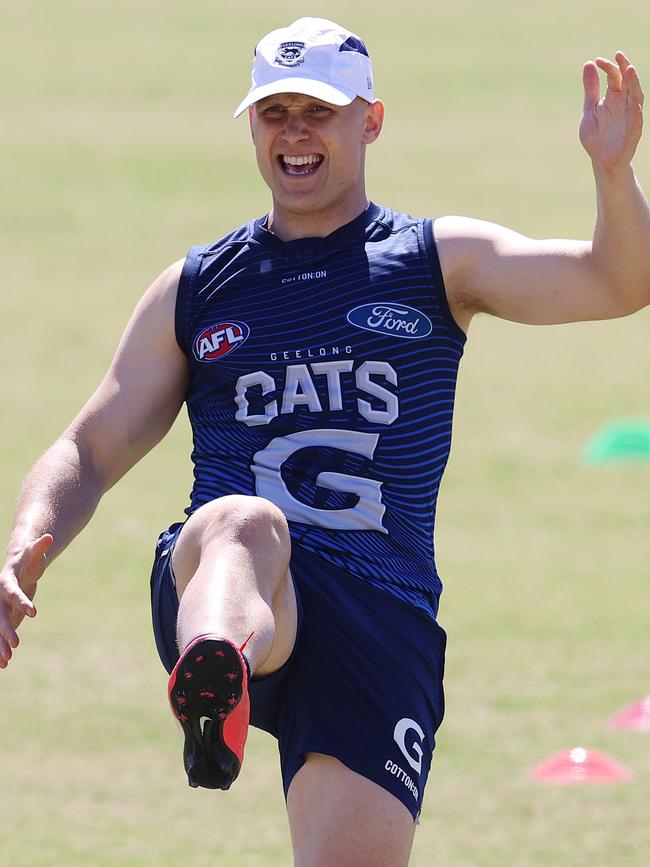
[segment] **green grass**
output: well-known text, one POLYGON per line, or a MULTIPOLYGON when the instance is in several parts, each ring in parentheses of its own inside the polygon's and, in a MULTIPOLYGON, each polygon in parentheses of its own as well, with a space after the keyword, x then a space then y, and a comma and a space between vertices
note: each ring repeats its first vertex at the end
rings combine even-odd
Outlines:
MULTIPOLYGON (((374 59, 378 91, 388 104, 385 132, 369 154, 369 191, 374 199, 418 214, 465 213, 494 220, 537 236, 589 236, 594 219, 590 167, 577 142, 582 60, 623 47, 636 59, 648 88, 647 40, 650 6, 637 2, 513 3, 330 2, 325 10, 287 2, 215 2, 24 0, 4 13, 0 97, 4 107, 0 149, 0 250, 4 272, 1 313, 0 529, 8 531, 16 491, 26 470, 74 413, 101 377, 129 313, 148 282, 193 243, 206 242, 268 207, 267 193, 257 175, 245 121, 229 117, 246 88, 253 44, 264 31, 305 13, 336 17, 365 36, 374 59)), ((605 721, 623 704, 648 692, 649 465, 594 467, 581 463, 580 452, 587 439, 610 418, 650 416, 650 315, 609 323, 533 330, 481 317, 472 327, 459 384, 454 446, 438 512, 437 550, 446 588, 440 617, 449 634, 446 720, 441 731, 412 862, 417 867, 646 867, 650 850, 648 737, 608 731, 605 721), (531 783, 528 770, 552 752, 579 744, 608 752, 635 770, 635 781, 612 787, 553 788, 531 783)), ((242 778, 228 795, 189 790, 183 781, 178 734, 165 705, 165 678, 151 638, 146 585, 156 532, 180 515, 191 483, 188 427, 182 417, 164 443, 106 497, 90 527, 51 569, 38 594, 39 617, 23 628, 23 643, 8 671, 0 673, 0 866, 83 865, 288 865, 290 849, 273 740, 253 732, 242 778)), ((650 186, 650 149, 646 140, 635 160, 640 179, 650 186)))

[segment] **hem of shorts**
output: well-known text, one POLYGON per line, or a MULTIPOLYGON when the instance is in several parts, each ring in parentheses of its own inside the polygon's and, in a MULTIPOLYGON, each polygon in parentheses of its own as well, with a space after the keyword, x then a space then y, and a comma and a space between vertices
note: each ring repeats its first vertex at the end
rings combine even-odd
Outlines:
POLYGON ((383 597, 388 597, 393 601, 400 604, 403 608, 412 612, 417 612, 429 622, 438 622, 438 618, 440 606, 440 601, 443 591, 442 584, 439 590, 431 590, 432 598, 420 591, 414 591, 413 598, 408 599, 390 592, 385 586, 374 582, 366 576, 353 571, 325 558, 320 554, 310 550, 301 545, 299 540, 295 539, 292 531, 291 535, 292 549, 292 560, 295 555, 311 558, 316 558, 327 567, 332 566, 366 588, 370 588, 383 597))
POLYGON ((285 803, 288 796, 288 791, 295 776, 305 763, 304 756, 308 753, 318 753, 338 760, 347 768, 362 777, 377 785, 382 789, 395 797, 409 812, 415 824, 418 825, 422 808, 420 804, 410 805, 393 791, 385 786, 377 779, 370 776, 363 770, 356 766, 349 758, 330 746, 309 744, 309 746, 303 746, 299 753, 301 761, 297 766, 293 767, 287 781, 283 780, 285 803))
POLYGON ((285 672, 292 661, 295 651, 295 644, 289 656, 281 666, 273 671, 263 675, 258 676, 253 674, 250 679, 250 684, 264 683, 268 681, 272 678, 277 677, 285 672))

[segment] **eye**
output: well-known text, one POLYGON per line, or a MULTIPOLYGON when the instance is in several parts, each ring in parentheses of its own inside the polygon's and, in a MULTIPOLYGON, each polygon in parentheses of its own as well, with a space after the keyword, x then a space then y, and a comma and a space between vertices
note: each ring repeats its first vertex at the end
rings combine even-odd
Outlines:
POLYGON ((312 113, 317 114, 321 114, 330 113, 331 109, 327 106, 318 104, 314 104, 310 109, 312 113))
POLYGON ((262 113, 263 117, 276 117, 282 115, 285 110, 284 107, 278 104, 273 104, 263 108, 262 113))

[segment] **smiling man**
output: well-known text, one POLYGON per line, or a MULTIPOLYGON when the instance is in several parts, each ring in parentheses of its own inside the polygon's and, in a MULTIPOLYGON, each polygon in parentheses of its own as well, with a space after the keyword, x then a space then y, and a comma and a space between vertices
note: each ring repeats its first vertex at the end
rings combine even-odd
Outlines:
POLYGON ((392 867, 407 864, 443 710, 444 632, 436 621, 441 584, 434 561, 433 530, 437 493, 449 452, 456 375, 471 318, 479 311, 534 325, 623 316, 650 304, 650 214, 630 165, 641 132, 643 96, 636 71, 623 54, 585 64, 581 139, 595 170, 598 210, 593 241, 533 240, 499 226, 467 218, 417 219, 368 202, 364 178, 365 150, 381 133, 384 108, 374 95, 370 60, 363 40, 333 22, 305 17, 264 37, 255 50, 252 87, 235 114, 247 111, 259 168, 271 192, 271 211, 208 246, 196 247, 155 281, 137 307, 105 379, 76 419, 33 468, 23 488, 0 582, 0 667, 6 667, 18 643, 17 626, 36 611, 31 600, 46 565, 84 527, 103 493, 163 437, 186 402, 193 429, 195 480, 186 519, 160 534, 152 575, 152 607, 157 648, 170 675, 168 699, 185 735, 184 763, 190 785, 227 789, 239 774, 249 722, 277 736, 296 865, 392 867), (601 100, 598 66, 607 75, 607 91, 601 100))

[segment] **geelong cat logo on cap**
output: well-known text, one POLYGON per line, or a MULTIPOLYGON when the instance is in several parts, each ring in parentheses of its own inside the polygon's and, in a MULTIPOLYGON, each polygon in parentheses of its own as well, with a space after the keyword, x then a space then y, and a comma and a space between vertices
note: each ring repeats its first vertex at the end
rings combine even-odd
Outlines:
POLYGON ((305 42, 294 41, 281 43, 278 49, 275 59, 275 63, 283 66, 294 67, 304 62, 305 42))
POLYGON ((193 355, 199 362, 212 362, 218 360, 243 345, 250 333, 248 325, 242 322, 232 322, 219 323, 208 327, 201 331, 196 337, 193 344, 193 355))

